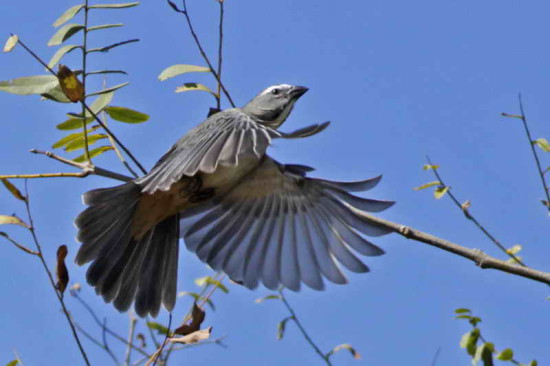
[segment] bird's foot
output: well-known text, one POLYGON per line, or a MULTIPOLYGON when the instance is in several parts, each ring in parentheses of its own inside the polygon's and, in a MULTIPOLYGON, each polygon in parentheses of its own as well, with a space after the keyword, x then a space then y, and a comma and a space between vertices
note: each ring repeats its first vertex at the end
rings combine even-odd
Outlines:
POLYGON ((179 193, 181 197, 186 198, 190 197, 200 192, 200 190, 202 187, 202 179, 197 176, 193 176, 195 177, 187 178, 185 185, 181 189, 179 193))

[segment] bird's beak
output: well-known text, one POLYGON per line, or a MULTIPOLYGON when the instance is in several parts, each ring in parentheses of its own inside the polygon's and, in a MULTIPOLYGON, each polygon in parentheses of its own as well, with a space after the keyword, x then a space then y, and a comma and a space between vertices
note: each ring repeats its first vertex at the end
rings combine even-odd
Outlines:
POLYGON ((288 92, 291 97, 295 99, 297 99, 299 98, 309 90, 307 87, 301 86, 293 86, 288 92))

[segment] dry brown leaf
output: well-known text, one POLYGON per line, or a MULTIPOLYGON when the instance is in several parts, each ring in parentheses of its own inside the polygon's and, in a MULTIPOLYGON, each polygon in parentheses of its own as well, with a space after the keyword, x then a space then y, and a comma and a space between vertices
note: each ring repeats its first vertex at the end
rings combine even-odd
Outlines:
POLYGON ((202 330, 199 330, 189 334, 182 337, 177 337, 169 338, 169 341, 173 343, 181 343, 185 344, 196 343, 205 340, 209 338, 212 330, 212 326, 202 330))
POLYGON ((145 348, 147 347, 146 340, 144 334, 140 333, 138 333, 136 337, 136 339, 140 341, 140 348, 145 348))
POLYGON ((74 73, 67 67, 63 65, 59 65, 59 69, 57 75, 62 90, 65 95, 70 101, 75 103, 83 100, 85 94, 83 85, 74 73))
POLYGON ((68 253, 67 245, 61 245, 57 251, 57 257, 56 274, 57 280, 56 287, 62 295, 66 288, 69 281, 69 274, 65 264, 65 259, 68 253))
POLYGON ((18 43, 19 39, 17 35, 11 35, 8 39, 3 49, 3 52, 11 52, 15 47, 18 43))
POLYGON ((199 330, 201 325, 205 318, 205 311, 198 307, 196 303, 194 303, 192 311, 192 320, 190 325, 184 324, 177 328, 174 332, 176 334, 185 336, 195 332, 199 330))

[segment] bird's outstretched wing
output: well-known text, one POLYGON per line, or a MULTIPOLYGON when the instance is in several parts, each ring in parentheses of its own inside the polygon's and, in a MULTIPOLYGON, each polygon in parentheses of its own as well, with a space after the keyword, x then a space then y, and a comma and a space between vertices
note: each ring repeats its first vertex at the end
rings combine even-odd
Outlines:
POLYGON ((357 210, 371 212, 379 212, 391 206, 394 202, 361 198, 348 193, 370 189, 379 182, 380 177, 358 182, 336 182, 306 177, 306 173, 310 168, 299 165, 282 165, 266 156, 255 170, 250 173, 240 184, 223 196, 181 214, 181 234, 189 250, 194 252, 214 269, 224 271, 235 281, 240 282, 248 288, 255 288, 260 281, 268 288, 276 289, 280 284, 292 290, 299 290, 301 282, 314 289, 324 288, 322 276, 335 283, 347 283, 341 271, 341 265, 354 272, 365 272, 369 270, 356 256, 354 252, 369 256, 383 255, 382 250, 365 239, 362 235, 377 237, 390 232, 386 229, 356 214, 357 210))
POLYGON ((275 131, 254 121, 238 109, 232 109, 215 114, 193 129, 182 138, 163 156, 146 176, 135 182, 141 186, 144 193, 153 193, 158 190, 169 190, 173 183, 180 180, 184 176, 194 176, 197 172, 208 173, 214 172, 219 165, 234 166, 238 164, 241 159, 255 159, 259 160, 263 157, 272 137, 278 137, 275 131))

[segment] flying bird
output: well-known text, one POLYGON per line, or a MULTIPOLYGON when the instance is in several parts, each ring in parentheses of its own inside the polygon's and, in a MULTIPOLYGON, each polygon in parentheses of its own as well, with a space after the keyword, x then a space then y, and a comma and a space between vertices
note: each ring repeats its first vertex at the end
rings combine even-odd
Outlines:
POLYGON ((354 182, 340 182, 308 177, 313 168, 301 165, 279 163, 265 153, 273 139, 309 137, 325 129, 329 122, 309 126, 290 133, 278 131, 291 112, 296 102, 308 89, 304 87, 281 84, 265 89, 242 108, 227 109, 212 115, 181 138, 156 164, 147 175, 116 187, 92 190, 82 196, 87 207, 77 218, 78 240, 81 244, 75 261, 80 265, 92 262, 87 271, 87 281, 106 302, 112 302, 119 311, 126 311, 134 304, 136 314, 157 316, 162 305, 170 312, 175 305, 179 246, 179 237, 183 238, 187 248, 216 271, 223 271, 233 280, 251 289, 256 288, 260 282, 268 288, 275 289, 281 286, 297 291, 302 283, 318 291, 324 288, 323 277, 334 283, 342 284, 347 282, 342 266, 354 272, 367 272, 369 268, 357 258, 355 252, 367 256, 383 255, 383 250, 366 240, 364 236, 377 237, 390 231, 359 215, 359 211, 378 212, 390 207, 394 202, 361 198, 351 193, 368 190, 378 184, 380 177, 354 182))

